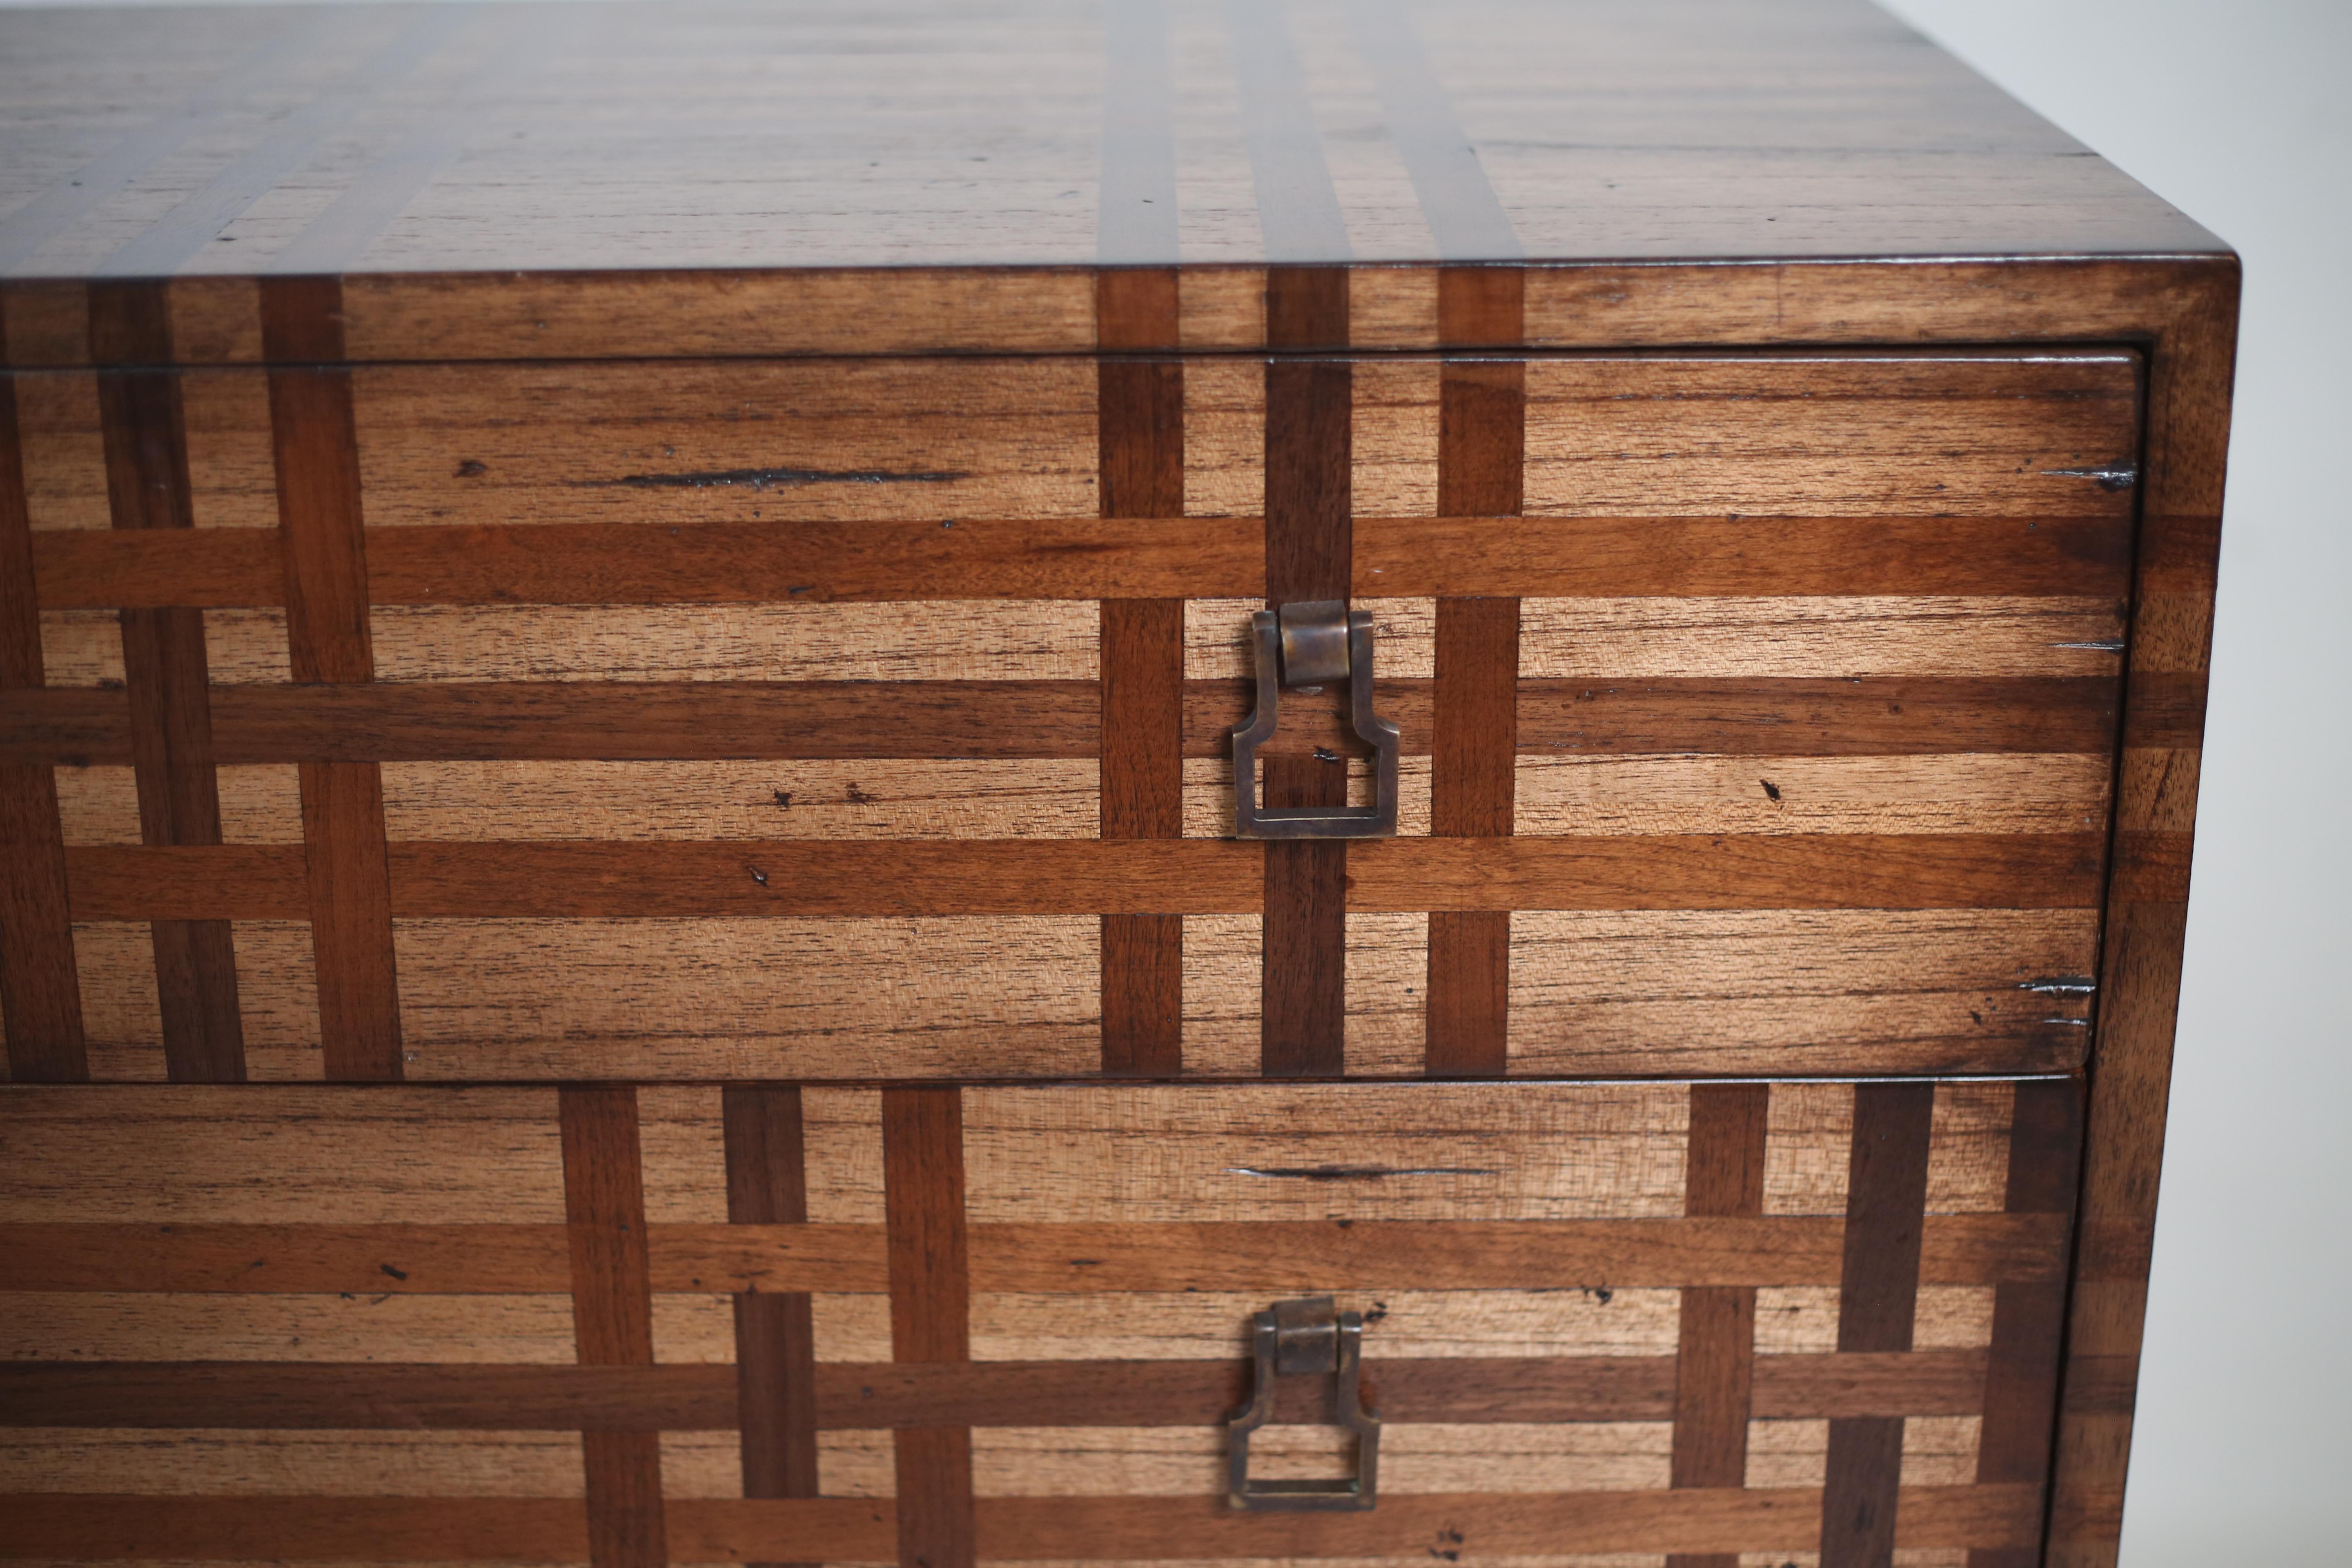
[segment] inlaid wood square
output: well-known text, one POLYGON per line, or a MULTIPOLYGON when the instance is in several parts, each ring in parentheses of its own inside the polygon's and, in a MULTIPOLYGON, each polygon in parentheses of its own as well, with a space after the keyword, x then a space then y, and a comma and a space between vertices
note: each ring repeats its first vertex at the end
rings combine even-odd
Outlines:
MULTIPOLYGON (((1443 1530, 1469 1555, 1835 1552, 1857 1498, 1905 1551, 2011 1548, 2037 1531, 2078 1121, 2071 1083, 2032 1079, 1958 1083, 548 1089, 14 1089, 0 1093, 1 1486, 16 1556, 232 1558, 263 1540, 321 1561, 935 1561, 1316 1558, 1418 1561, 1443 1530), (1244 1402, 1249 1317, 1271 1301, 1323 1292, 1365 1319, 1363 1394, 1385 1422, 1379 1507, 1366 1515, 1234 1515, 1223 1504, 1222 1417, 1244 1402)), ((1254 1461, 1273 1477, 1320 1474, 1342 1458, 1302 1382, 1254 1461)))

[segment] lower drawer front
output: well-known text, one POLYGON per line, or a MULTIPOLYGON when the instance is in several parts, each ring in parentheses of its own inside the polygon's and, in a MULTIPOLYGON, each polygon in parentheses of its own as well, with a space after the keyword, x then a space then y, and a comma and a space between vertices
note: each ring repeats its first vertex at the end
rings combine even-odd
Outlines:
MULTIPOLYGON (((2076 1153, 2076 1084, 2026 1081, 958 1088, 0 1089, 0 1334, 6 1341, 0 1468, 12 1556, 33 1558, 555 1563, 1193 1560, 1703 1560, 1940 1563, 2038 1541, 2076 1153), (1362 1511, 1240 1512, 1227 1505, 1223 1420, 1249 1394, 1252 1314, 1319 1293, 1362 1315, 1362 1397, 1382 1420, 1376 1506, 1362 1511)), ((1255 1479, 1339 1474, 1349 1459, 1309 1378, 1288 1388, 1252 1449, 1255 1479)))

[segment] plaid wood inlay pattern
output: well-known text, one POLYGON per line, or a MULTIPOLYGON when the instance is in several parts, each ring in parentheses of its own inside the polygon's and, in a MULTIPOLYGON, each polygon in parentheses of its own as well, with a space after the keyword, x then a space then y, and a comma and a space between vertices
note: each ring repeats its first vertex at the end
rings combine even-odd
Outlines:
MULTIPOLYGON (((1459 268, 1429 279, 1450 355, 1349 360, 1350 312, 1391 308, 1360 273, 1304 267, 1266 285, 1274 352, 1241 362, 1181 356, 1188 275, 1149 268, 1102 274, 1099 360, 803 360, 749 367, 723 386, 701 367, 607 364, 523 372, 496 400, 449 368, 341 364, 327 284, 272 284, 276 369, 135 374, 190 398, 185 528, 109 530, 99 371, 16 375, 43 679, 0 692, 0 764, 56 776, 79 994, 98 1079, 162 1079, 206 998, 234 997, 248 1077, 450 1079, 1439 1076, 1592 1072, 2053 1070, 2083 1060, 2121 709, 2118 605, 2130 589, 2130 498, 2075 475, 2081 453, 2131 450, 2139 400, 2128 353, 1532 358, 1500 347, 1534 331, 1517 275, 1459 268), (1379 706, 1403 727, 1402 839, 1349 847, 1227 843, 1227 734, 1247 710, 1249 610, 1305 596, 1354 598, 1381 620, 1379 706), (149 721, 117 627, 125 614, 194 626, 221 843, 152 840, 137 808, 149 721), (210 989, 120 936, 131 924, 222 933, 210 989), (1750 416, 1759 398, 1829 420, 1797 447, 1750 416), (1652 473, 1635 516, 1601 481, 1628 463, 1652 473), (1648 424, 1623 427, 1608 366, 1631 376, 1648 424), (658 429, 627 412, 660 390, 658 429)), ((1297 698, 1263 784, 1302 801, 1348 788, 1339 714, 1297 698)), ((2188 700, 2145 681, 2135 712, 2188 700)))
MULTIPOLYGON (((1424 1559, 1423 1526, 1459 1531, 1465 1555, 1584 1549, 1707 1557, 1815 1550, 1849 1462, 1835 1432, 1912 1425, 1935 1439, 1872 1471, 1899 1548, 2013 1551, 2038 1530, 2038 1487, 2008 1472, 2009 1303, 2061 1278, 2066 1244, 2062 1191, 2034 1184, 2069 1157, 2068 1085, 1318 1085, 835 1089, 18 1088, 2 1091, 0 1466, 12 1556, 235 1557, 263 1540, 324 1560, 778 1562, 1131 1558, 1154 1529, 1158 1556, 1424 1559), (1218 1425, 1244 1394, 1246 1319, 1268 1300, 1328 1289, 1367 1315, 1366 1396, 1388 1423, 1381 1502, 1370 1521, 1223 1515, 1218 1425), (766 1342, 746 1300, 806 1308, 804 1349, 766 1342), (1854 1142, 1877 1138, 1901 1097, 1897 1171, 1854 1142), (1749 1422, 1796 1437, 1736 1461, 1749 1422), (1828 1488, 1801 1439, 1829 1426, 1828 1488)), ((1323 1465, 1303 1387, 1293 1442, 1268 1444, 1274 1474, 1323 1465)))

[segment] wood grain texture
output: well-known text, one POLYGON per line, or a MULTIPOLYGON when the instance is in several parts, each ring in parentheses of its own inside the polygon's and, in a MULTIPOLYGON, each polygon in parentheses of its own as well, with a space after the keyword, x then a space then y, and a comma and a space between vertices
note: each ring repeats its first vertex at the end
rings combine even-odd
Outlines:
MULTIPOLYGON (((972 1235, 973 1289, 999 1292, 1281 1292, 1306 1272, 1331 1289, 1385 1290, 1402 1282, 1433 1290, 1588 1289, 1597 1279, 1633 1289, 1698 1286, 1818 1287, 1838 1280, 1843 1226, 1833 1216, 1767 1216, 1759 1221, 1632 1219, 1485 1222, 1468 1237, 1444 1221, 1301 1221, 985 1226, 972 1235)), ((363 1291, 504 1295, 560 1290, 567 1280, 563 1237, 556 1227, 493 1224, 383 1226, 187 1225, 166 1227, 64 1223, 11 1225, 0 1236, 26 1285, 47 1290, 363 1291), (127 1244, 145 1254, 135 1260, 115 1256, 127 1244), (383 1269, 387 1251, 405 1281, 383 1269)), ((871 1225, 812 1225, 761 1231, 736 1225, 657 1226, 650 1245, 656 1283, 666 1291, 881 1291, 887 1279, 882 1230, 871 1225)), ((1922 1278, 1933 1286, 1979 1287, 2061 1279, 2065 1251, 2063 1228, 2038 1216, 1930 1215, 1924 1232, 1922 1278)))
MULTIPOLYGON (((1100 700, 1095 682, 1052 680, 812 682, 461 682, 359 687, 226 686, 213 691, 215 757, 230 764, 327 760, 780 759, 1095 757, 1100 700)), ((1518 704, 1521 752, 1864 756, 2100 752, 2111 748, 2121 712, 2113 677, 1807 679, 1521 679, 1518 704)), ((54 689, 0 692, 0 754, 16 763, 129 764, 128 710, 118 692, 54 689)), ((1250 700, 1237 679, 1186 681, 1186 757, 1223 755, 1250 700)), ((1429 754, 1430 686, 1408 678, 1377 682, 1376 710, 1401 724, 1406 755, 1429 754)), ((1337 719, 1305 710, 1286 717, 1280 755, 1344 741, 1337 719)))
MULTIPOLYGON (((597 1368, 526 1364, 299 1362, 14 1363, 0 1371, 0 1426, 20 1429, 595 1431, 659 1427, 666 1431, 732 1430, 749 1415, 737 1371, 711 1365, 597 1368)), ((1247 1396, 1247 1371, 1236 1355, 1215 1360, 1003 1361, 935 1364, 824 1362, 814 1366, 810 1419, 814 1428, 866 1432, 925 1427, 949 1416, 976 1428, 1211 1427, 1247 1396)), ((1555 1357, 1377 1358, 1367 1381, 1385 1420, 1400 1425, 1509 1426, 1596 1422, 1662 1422, 1675 1413, 1675 1358, 1579 1354, 1555 1357)), ((1983 1352, 1924 1351, 1899 1356, 1774 1355, 1757 1364, 1754 1410, 1780 1421, 1889 1412, 1926 1416, 1974 1414, 1987 1363, 1983 1352)), ((1318 1413, 1307 1391, 1285 1389, 1278 1409, 1307 1425, 1318 1413)))
MULTIPOLYGON (((349 371, 316 363, 269 372, 286 589, 286 629, 293 679, 306 684, 363 685, 373 681, 359 470, 349 371)), ((330 1078, 386 1080, 401 1077, 402 1058, 380 775, 373 763, 305 760, 301 773, 304 837, 322 1040, 330 1078)), ((341 295, 334 279, 277 280, 263 290, 263 327, 272 358, 332 362, 342 357, 341 295)))
MULTIPOLYGON (((1519 605, 1515 599, 1439 600, 1431 784, 1431 832, 1442 836, 1493 837, 1514 832, 1519 605)), ((1430 917, 1427 981, 1428 1071, 1441 1077, 1495 1075, 1508 1069, 1511 921, 1506 910, 1447 910, 1430 917)))
MULTIPOLYGON (((0 1025, 6 1032, 8 1078, 14 1082, 71 1081, 87 1077, 87 1060, 63 852, 63 833, 53 771, 44 763, 0 761, 0 1025)), ((38 691, 45 679, 16 381, 0 376, 0 692, 38 691)), ((0 312, 0 347, 6 342, 6 316, 0 312)))
MULTIPOLYGON (((1105 838, 1171 838, 1182 837, 1183 606, 1181 598, 1104 598, 1101 607, 1100 832, 1105 838)), ((1100 507, 1105 518, 1177 516, 1184 508, 1184 365, 1179 361, 1105 359, 1097 364, 1100 507)), ((1104 915, 1100 931, 1101 1067, 1106 1075, 1169 1077, 1181 1071, 1182 923, 1179 915, 1104 915)), ((1171 345, 1178 336, 1176 275, 1156 270, 1103 275, 1097 297, 1098 335, 1106 347, 1171 345)))
MULTIPOLYGON (((165 607, 121 612, 120 631, 143 842, 155 845, 208 845, 221 842, 221 823, 212 753, 204 615, 196 609, 165 607)), ((110 507, 114 530, 133 532, 194 530, 187 444, 178 377, 164 370, 108 368, 97 375, 110 507)), ((162 1037, 167 1070, 175 1081, 240 1081, 246 1075, 234 946, 226 921, 164 921, 151 926, 162 1037)), ((108 283, 90 289, 89 317, 93 362, 105 366, 149 366, 170 362, 170 326, 160 285, 108 283)))
POLYGON ((390 524, 757 521, 774 517, 822 521, 916 517, 933 524, 954 517, 1076 519, 1103 515, 1097 495, 1096 374, 1085 360, 1059 357, 1013 359, 951 357, 723 363, 373 366, 352 378, 363 481, 376 521, 390 524))
POLYGON ((2084 990, 2097 953, 2095 911, 1667 911, 1585 912, 1525 910, 1513 916, 1515 1066, 1531 1076, 1701 1071, 1798 1073, 1857 1049, 1890 1068, 1928 1072, 2058 1068, 2079 1062, 2086 1051, 2091 994, 2084 990))
MULTIPOLYGON (((1670 1485, 1677 1489, 1747 1485, 1747 1437, 1756 1401, 1756 1293, 1752 1288, 1686 1289, 1681 1295, 1670 1485)), ((1754 1216, 1761 1215, 1769 1088, 1763 1085, 1696 1085, 1691 1089, 1685 1213, 1693 1215, 1754 1216)), ((1669 1568, 1738 1568, 1720 1556, 1685 1554, 1669 1559, 1669 1568)))
MULTIPOLYGON (((1351 555, 1351 366, 1342 362, 1272 360, 1265 367, 1265 446, 1267 605, 1347 599, 1351 555)), ((1264 845, 1261 1071, 1267 1077, 1337 1076, 1344 1070, 1346 910, 1349 847, 1345 840, 1275 841, 1264 845)), ((1313 268, 1279 269, 1269 278, 1268 334, 1276 342, 1320 347, 1347 340, 1347 303, 1343 275, 1313 268)), ((1266 756, 1262 786, 1265 805, 1280 807, 1345 804, 1345 772, 1317 757, 1266 756)))
POLYGON ((37 107, 6 252, 13 269, 53 277, 167 257, 221 351, 254 352, 229 303, 244 276, 323 268, 371 275, 362 335, 400 317, 450 336, 468 327, 492 340, 476 352, 571 353, 643 311, 589 309, 569 274, 634 270, 641 293, 677 268, 708 268, 726 286, 689 324, 700 352, 956 346, 982 331, 1046 333, 1083 350, 1098 331, 1089 277, 1107 224, 1132 220, 1118 195, 1156 188, 1185 215, 1114 255, 1125 263, 1496 262, 1535 258, 2176 254, 2216 251, 2212 237, 1950 59, 1873 12, 1825 2, 1783 17, 1727 19, 1692 5, 1672 15, 1689 42, 1669 53, 1609 10, 1588 17, 1504 2, 1477 6, 1461 44, 1420 5, 1391 18, 1384 63, 1368 77, 1346 19, 1309 13, 1284 29, 1273 70, 1296 94, 1301 183, 1258 187, 1244 137, 1193 130, 1104 141, 1106 80, 1125 110, 1169 92, 1237 112, 1268 46, 1248 18, 1182 17, 1155 89, 1115 77, 1106 31, 1042 7, 1010 15, 996 42, 999 74, 975 74, 967 40, 870 18, 809 17, 766 28, 710 7, 673 19, 636 7, 567 36, 532 71, 479 82, 462 65, 479 48, 441 14, 319 29, 284 43, 273 71, 252 66, 258 28, 221 36, 166 27, 111 61, 64 24, 24 26, 20 53, 93 57, 86 95, 61 104, 26 67, 5 86, 37 107), (121 132, 128 105, 194 99, 216 134, 251 134, 281 80, 298 94, 297 156, 263 161, 255 183, 213 191, 213 165, 164 156, 188 131, 121 132), (826 60, 789 79, 794 93, 827 89, 826 147, 794 158, 772 209, 750 212, 729 193, 749 153, 804 122, 741 79, 743 58, 826 60), (299 153, 364 103, 375 121, 359 155, 316 171, 299 153), (158 218, 126 239, 100 194, 140 174, 158 183, 158 218), (594 168, 594 109, 627 89, 637 146, 594 168), (1394 134, 1366 148, 1315 126, 1393 99, 1394 134), (1065 288, 1041 301, 977 268, 1069 268, 1065 288), (888 268, 902 279, 876 297, 837 293, 840 273, 888 268), (496 279, 495 310, 469 315, 452 273, 496 279), (1995 196, 1967 204, 1919 186, 1930 167, 1995 196), (1694 86, 1738 72, 1771 84, 1738 100, 1694 86), (105 150, 100 192, 68 182, 92 143, 105 150), (327 182, 301 216, 275 217, 301 180, 327 182), (221 246, 184 211, 193 204, 241 243, 221 246), (706 155, 684 173, 657 150, 682 143, 706 155), (499 131, 520 114, 533 131, 520 147, 499 131), (906 58, 894 71, 871 62, 886 43, 906 58), (1606 86, 1624 100, 1577 115, 1606 86), (384 189, 412 193, 393 219, 384 189), (954 81, 946 102, 920 88, 954 81), (969 147, 992 160, 975 178, 969 147), (1003 129, 1025 112, 1029 137, 1003 129))
POLYGON ((1763 520, 1783 510, 1800 515, 1904 513, 1935 510, 1998 516, 2130 514, 2130 489, 2089 474, 2130 468, 2137 442, 2137 360, 2128 352, 2021 362, 1987 355, 1652 361, 1598 357, 1534 359, 1528 363, 1526 508, 1529 512, 1737 513, 1763 520), (1737 476, 1716 470, 1706 445, 1727 438, 1740 450, 1737 476), (1849 469, 1843 459, 1867 453, 1867 460, 1849 469))
MULTIPOLYGON (((578 1359, 583 1366, 646 1366, 653 1362, 650 1279, 639 1147, 636 1092, 631 1089, 568 1088, 558 1092, 578 1359)), ((667 1562, 658 1435, 652 1430, 598 1430, 582 1436, 589 1562, 597 1568, 636 1568, 667 1562)))
MULTIPOLYGON (((1133 1559, 1180 1538, 1229 1561, 1272 1549, 1289 1558, 1360 1559, 1381 1552, 1399 1534, 1434 1541, 1475 1529, 1480 1548, 1514 1555, 1542 1553, 1565 1536, 1599 1552, 1735 1549, 1759 1542, 1775 1552, 1803 1551, 1820 1491, 1797 1488, 1754 1491, 1591 1492, 1538 1497, 1453 1493, 1397 1500, 1377 1521, 1343 1514, 1279 1516, 1274 1522, 1233 1515, 1219 1499, 984 1499, 975 1509, 979 1549, 989 1559, 1077 1560, 1091 1550, 1133 1559)), ((18 1558, 56 1561, 234 1560, 372 1561, 391 1551, 405 1561, 581 1562, 587 1547, 579 1502, 557 1500, 168 1499, 28 1495, 15 1504, 22 1528, 5 1548, 18 1558)), ((670 1559, 688 1563, 771 1560, 820 1548, 836 1561, 887 1561, 891 1533, 888 1504, 856 1499, 677 1500, 668 1507, 670 1559)), ((2016 1542, 2030 1534, 2031 1500, 2018 1488, 1906 1488, 1904 1547, 1927 1549, 2016 1542)))
MULTIPOLYGON (((2049 1473, 2066 1305, 2062 1292, 2051 1287, 2007 1286, 1996 1292, 1976 1478, 1980 1479, 2041 1484, 2049 1473)), ((2074 1081, 2044 1081, 2017 1085, 2004 1199, 2010 1212, 2072 1212, 2081 1158, 2081 1086, 2074 1081)), ((2008 1552, 1987 1549, 1970 1552, 1969 1568, 2031 1568, 2036 1552, 2029 1548, 2008 1552)))
MULTIPOLYGON (((815 1352, 810 1298, 806 1292, 740 1292, 733 1299, 737 1407, 735 1420, 740 1434, 741 1495, 747 1498, 814 1498, 818 1492, 815 1352)), ((771 1226, 805 1223, 808 1217, 807 1173, 801 1091, 795 1087, 728 1086, 722 1092, 728 1216, 731 1223, 771 1226)))
MULTIPOLYGON (((1856 1086, 1838 1338, 1840 1352, 1905 1352, 1911 1349, 1917 1289, 1921 1277, 1919 1215, 1925 1205, 1934 1089, 1927 1084, 1870 1083, 1856 1086)), ((1892 1561, 1897 1537, 1906 1423, 1899 1417, 1840 1417, 1830 1423, 1821 1542, 1823 1568, 1885 1568, 1892 1561)))
MULTIPOLYGON (((887 1089, 883 1104, 883 1142, 888 1237, 893 1360, 899 1363, 950 1365, 968 1362, 971 1261, 966 1217, 961 1097, 955 1088, 887 1089)), ((942 1423, 895 1431, 898 1555, 903 1568, 968 1568, 976 1556, 971 1431, 968 1426, 942 1423)))

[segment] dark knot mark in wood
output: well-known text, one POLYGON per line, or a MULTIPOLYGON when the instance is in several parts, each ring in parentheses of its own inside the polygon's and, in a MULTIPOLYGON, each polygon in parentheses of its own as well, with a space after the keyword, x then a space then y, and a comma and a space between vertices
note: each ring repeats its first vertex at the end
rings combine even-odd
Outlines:
POLYGON ((718 470, 626 475, 615 479, 588 479, 570 481, 576 488, 695 489, 738 488, 764 490, 773 488, 796 488, 828 483, 879 485, 896 483, 926 484, 951 483, 972 477, 966 471, 898 471, 877 469, 834 470, 778 467, 718 470))

